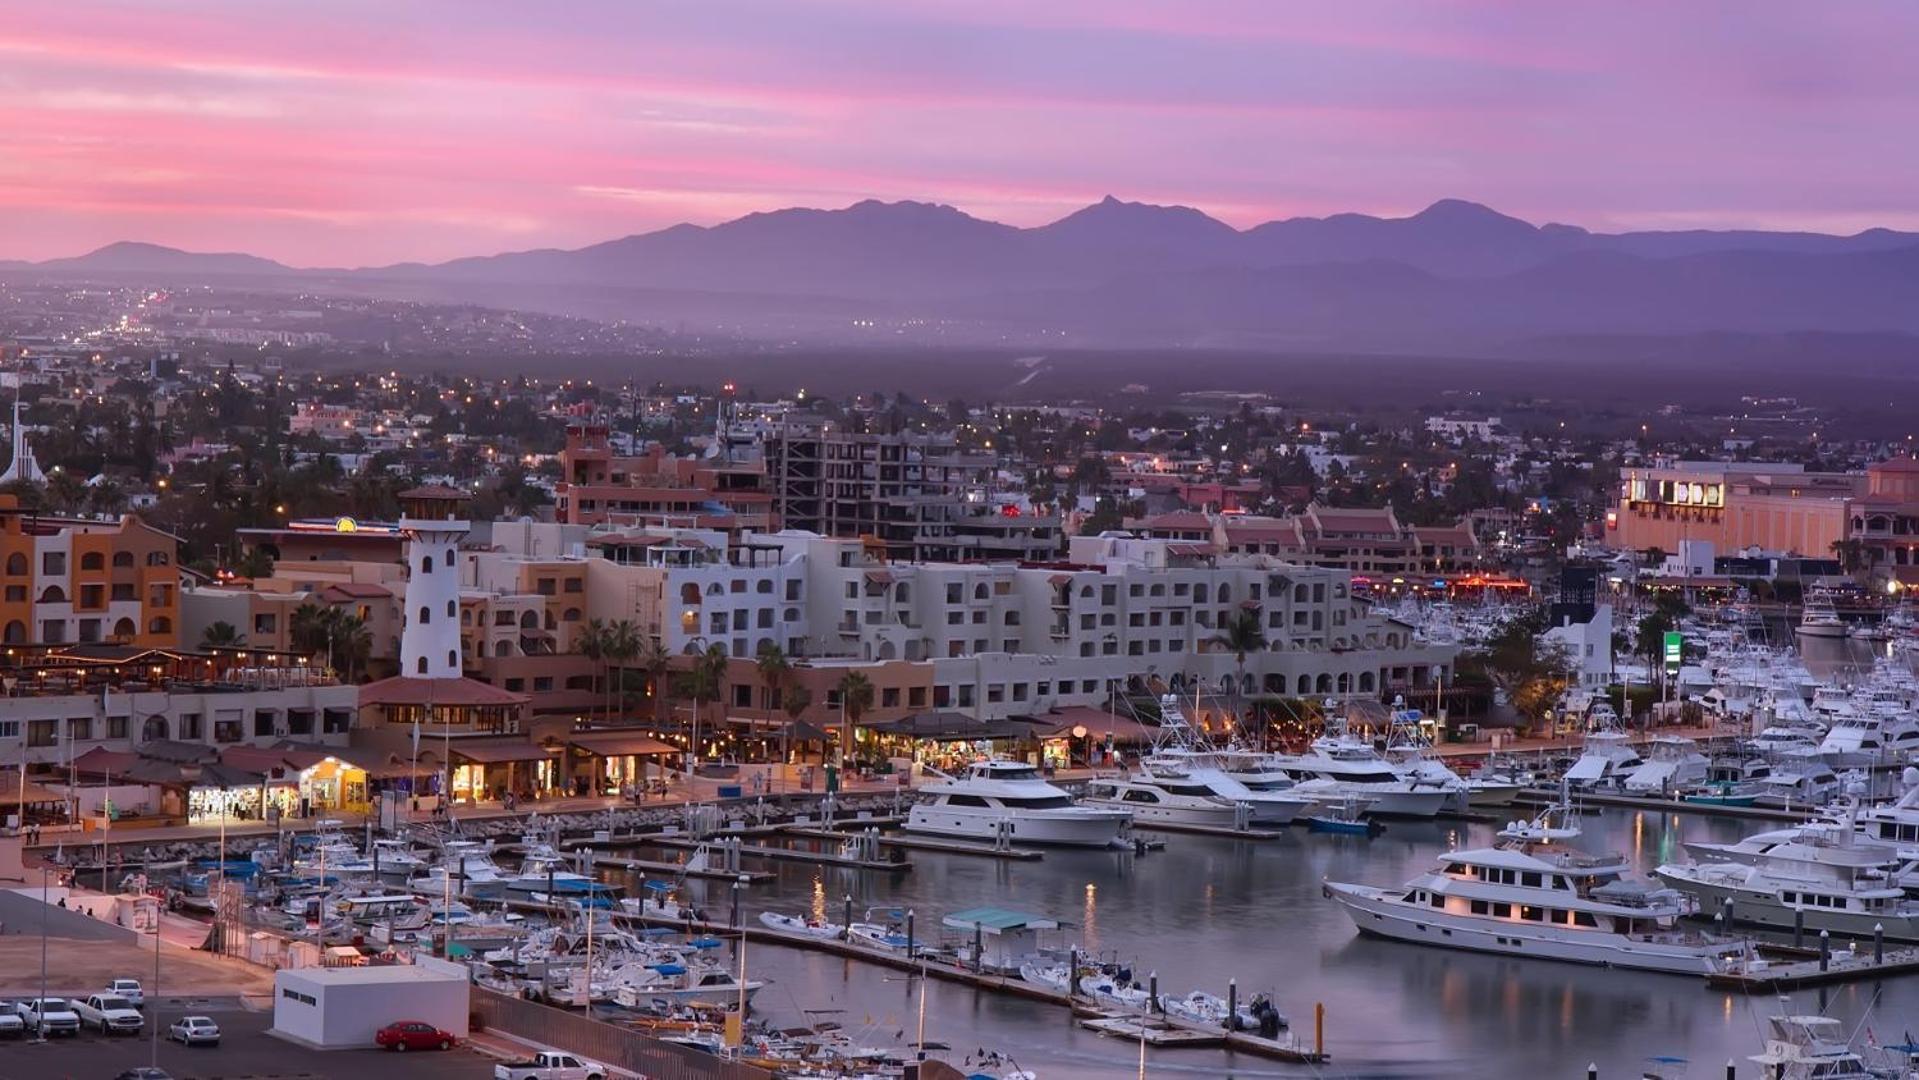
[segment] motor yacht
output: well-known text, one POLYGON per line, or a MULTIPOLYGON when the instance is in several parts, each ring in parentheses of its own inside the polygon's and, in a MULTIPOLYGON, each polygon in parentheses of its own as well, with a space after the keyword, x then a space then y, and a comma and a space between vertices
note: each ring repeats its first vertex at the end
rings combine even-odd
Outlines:
POLYGON ((920 789, 927 799, 911 808, 904 828, 907 832, 981 840, 1092 847, 1108 847, 1120 842, 1133 817, 1127 810, 1076 804, 1068 793, 1043 780, 1034 766, 1008 760, 988 760, 971 763, 960 777, 950 777, 920 789))
POLYGON ((489 846, 475 841, 449 840, 442 845, 441 858, 422 873, 408 879, 408 887, 419 892, 440 893, 448 887, 448 877, 452 878, 451 886, 455 895, 495 897, 504 893, 507 884, 514 876, 501 869, 492 859, 489 846))
POLYGON ((1831 602, 1827 600, 1808 598, 1803 609, 1801 619, 1796 628, 1796 632, 1800 637, 1819 638, 1845 638, 1848 633, 1847 625, 1839 615, 1831 602))
POLYGON ((1434 818, 1455 795, 1454 789, 1401 775, 1370 744, 1348 735, 1342 725, 1335 724, 1302 755, 1277 755, 1274 762, 1297 781, 1294 791, 1325 803, 1340 801, 1350 794, 1371 800, 1370 813, 1377 815, 1418 818, 1434 818))
POLYGON ((1702 783, 1709 777, 1710 760, 1699 752, 1697 743, 1692 739, 1674 735, 1660 735, 1651 740, 1648 753, 1641 763, 1623 778, 1621 785, 1627 793, 1663 795, 1702 783))
POLYGON ((1564 779, 1574 790, 1597 790, 1617 788, 1641 763, 1640 754, 1631 746, 1628 734, 1611 727, 1602 727, 1588 732, 1584 740, 1581 755, 1564 774, 1564 779))
POLYGON ((1740 954, 1745 946, 1681 929, 1677 921, 1695 908, 1681 893, 1628 877, 1629 862, 1622 856, 1588 854, 1567 845, 1580 834, 1564 801, 1527 822, 1515 822, 1500 831, 1495 847, 1453 852, 1441 857, 1435 869, 1396 889, 1327 881, 1323 892, 1343 906, 1361 933, 1443 947, 1673 973, 1700 974, 1715 970, 1725 958, 1740 954))
POLYGON ((1122 810, 1131 814, 1136 827, 1243 829, 1251 826, 1251 806, 1216 795, 1210 786, 1165 775, 1142 772, 1129 776, 1095 779, 1087 783, 1080 798, 1081 806, 1122 810))
MULTIPOLYGON (((1696 898, 1702 910, 1712 914, 1729 913, 1734 921, 1761 926, 1870 938, 1879 927, 1888 938, 1919 942, 1919 902, 1908 898, 1899 881, 1914 872, 1884 847, 1861 843, 1851 822, 1821 822, 1803 826, 1778 842, 1748 840, 1744 850, 1724 852, 1742 860, 1660 865, 1654 872, 1661 881, 1696 898)), ((1715 852, 1701 844, 1695 854, 1710 855, 1715 852)))
POLYGON ((1870 703, 1839 714, 1819 745, 1820 752, 1828 762, 1836 767, 1869 766, 1895 760, 1919 747, 1919 718, 1908 705, 1891 703, 1876 706, 1870 703))
POLYGON ((1901 1073, 1868 1066, 1863 1056, 1851 1049, 1843 1024, 1838 1019, 1815 1015, 1770 1016, 1763 1052, 1749 1058, 1762 1066, 1764 1075, 1772 1080, 1899 1080, 1901 1073))
POLYGON ((1315 798, 1300 794, 1295 784, 1280 788, 1254 789, 1217 766, 1217 752, 1169 750, 1152 754, 1141 763, 1142 771, 1153 778, 1177 785, 1202 787, 1215 796, 1246 807, 1252 824, 1262 827, 1281 826, 1288 824, 1317 804, 1315 798))

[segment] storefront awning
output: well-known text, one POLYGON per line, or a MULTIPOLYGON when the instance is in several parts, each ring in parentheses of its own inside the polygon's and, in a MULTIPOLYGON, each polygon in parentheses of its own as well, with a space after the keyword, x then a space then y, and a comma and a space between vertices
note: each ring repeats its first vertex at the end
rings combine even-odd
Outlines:
POLYGON ((599 757, 616 757, 632 755, 668 755, 681 753, 680 749, 651 736, 638 733, 611 732, 607 733, 584 733, 566 737, 567 745, 599 757))
POLYGON ((1110 733, 1115 745, 1144 745, 1153 743, 1159 733, 1158 728, 1143 724, 1133 718, 1121 716, 1099 709, 1080 706, 1057 709, 1031 718, 1036 735, 1041 738, 1071 738, 1074 727, 1084 727, 1089 738, 1104 742, 1110 733))
POLYGON ((922 713, 894 720, 865 723, 857 725, 877 733, 924 739, 969 740, 1018 738, 1033 735, 1033 725, 1013 720, 983 720, 961 713, 936 711, 922 713))
POLYGON ((66 797, 34 782, 24 783, 24 794, 18 769, 0 771, 0 807, 15 807, 23 802, 27 805, 66 803, 66 797))
POLYGON ((446 748, 453 759, 478 764, 497 764, 544 760, 550 756, 549 751, 543 746, 521 739, 487 739, 483 740, 455 740, 446 748))

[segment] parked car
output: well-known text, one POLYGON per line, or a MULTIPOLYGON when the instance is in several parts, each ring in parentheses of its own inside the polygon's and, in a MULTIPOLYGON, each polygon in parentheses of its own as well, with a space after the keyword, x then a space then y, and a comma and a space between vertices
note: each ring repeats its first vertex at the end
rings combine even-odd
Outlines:
POLYGON ((0 1003, 0 1038, 18 1038, 23 1036, 25 1031, 25 1025, 22 1019, 10 1004, 0 1003))
POLYGON ((129 978, 116 978, 110 982, 106 989, 107 992, 125 999, 134 1009, 143 1009, 145 1003, 143 987, 139 979, 129 978))
POLYGON ((169 1039, 180 1042, 185 1045, 218 1045, 221 1035, 218 1025, 212 1018, 205 1016, 185 1016, 171 1025, 168 1032, 169 1039))
POLYGON ((376 1044, 380 1047, 397 1051, 406 1051, 412 1049, 431 1049, 450 1050, 457 1040, 455 1036, 432 1025, 417 1021, 400 1021, 388 1025, 377 1032, 375 1038, 376 1044))
POLYGON ((526 1061, 496 1065, 494 1072, 495 1080, 605 1080, 610 1074, 608 1067, 568 1052, 558 1051, 541 1051, 526 1061))
POLYGON ((71 1003, 73 1010, 79 1017, 83 1025, 97 1028, 103 1034, 139 1034, 145 1019, 127 1000, 112 993, 97 993, 82 999, 74 999, 71 1003))
POLYGON ((66 999, 53 998, 37 999, 23 999, 15 1007, 27 1030, 48 1035, 77 1035, 80 1029, 80 1019, 66 999))

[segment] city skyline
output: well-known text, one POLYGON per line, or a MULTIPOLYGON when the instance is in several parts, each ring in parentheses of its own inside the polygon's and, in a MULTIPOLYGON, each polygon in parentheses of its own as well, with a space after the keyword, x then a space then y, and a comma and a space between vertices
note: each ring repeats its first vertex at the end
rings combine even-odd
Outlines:
POLYGON ((1735 24, 1714 8, 1369 5, 1312 13, 1226 3, 1163 12, 1148 5, 877 5, 575 6, 567 26, 543 26, 508 8, 413 4, 400 13, 362 5, 264 9, 195 0, 173 6, 19 10, 0 37, 10 74, 0 78, 0 258, 59 258, 123 239, 258 254, 301 266, 357 266, 589 243, 686 222, 709 225, 755 211, 920 197, 1021 227, 1050 222, 1105 195, 1194 206, 1232 225, 1351 211, 1399 217, 1448 195, 1469 198, 1531 221, 1566 221, 1598 230, 1746 227, 1827 231, 1919 227, 1904 195, 1919 176, 1919 153, 1882 139, 1919 115, 1902 59, 1918 14, 1886 3, 1851 6, 1805 21, 1787 8, 1741 8, 1735 24), (1871 158, 1874 169, 1831 167, 1871 158))

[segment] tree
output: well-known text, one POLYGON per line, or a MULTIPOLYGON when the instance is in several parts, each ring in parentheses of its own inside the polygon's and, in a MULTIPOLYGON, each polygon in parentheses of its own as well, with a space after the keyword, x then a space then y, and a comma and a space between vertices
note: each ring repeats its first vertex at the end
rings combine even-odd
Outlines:
POLYGON ((841 700, 842 726, 839 755, 843 768, 852 743, 854 728, 866 712, 871 709, 875 697, 873 685, 863 673, 855 671, 844 675, 836 686, 841 700))
POLYGON ((1211 643, 1234 653, 1237 673, 1234 684, 1234 696, 1236 701, 1242 700, 1247 657, 1266 648, 1266 638, 1259 610, 1254 607, 1241 607, 1221 628, 1221 632, 1211 639, 1211 643))
POLYGON ((1539 640, 1546 628, 1546 613, 1542 610, 1508 621, 1489 642, 1486 652, 1480 659, 1486 673, 1507 696, 1509 702, 1531 728, 1542 722, 1571 685, 1571 665, 1564 649, 1539 640))
POLYGON ((758 673, 766 688, 765 708, 774 708, 791 673, 791 665, 784 652, 776 643, 769 640, 762 643, 758 651, 755 662, 758 673))
POLYGON ((608 661, 614 666, 614 676, 612 690, 617 696, 613 701, 614 707, 623 712, 625 708, 627 666, 639 656, 648 638, 631 619, 619 619, 605 628, 604 651, 608 661))
POLYGON ((609 628, 605 621, 597 617, 586 620, 576 635, 574 645, 575 650, 595 663, 600 669, 600 677, 603 690, 603 700, 607 704, 602 714, 611 712, 612 689, 610 681, 610 664, 608 658, 611 636, 609 628))
POLYGON ((1866 568, 1866 548, 1863 542, 1855 538, 1847 538, 1833 541, 1830 546, 1834 556, 1839 561, 1845 573, 1856 573, 1866 568))
POLYGON ((724 645, 714 644, 695 656, 691 666, 682 678, 682 692, 693 698, 692 733, 692 745, 693 763, 697 764, 700 747, 701 702, 721 699, 724 694, 728 657, 724 645))
POLYGON ((202 649, 241 647, 245 645, 245 637, 233 624, 223 621, 216 621, 208 626, 203 633, 201 644, 202 649))
POLYGON ((671 668, 672 658, 656 638, 642 635, 638 648, 632 662, 644 673, 653 695, 653 718, 656 726, 660 723, 667 694, 666 674, 671 668))

